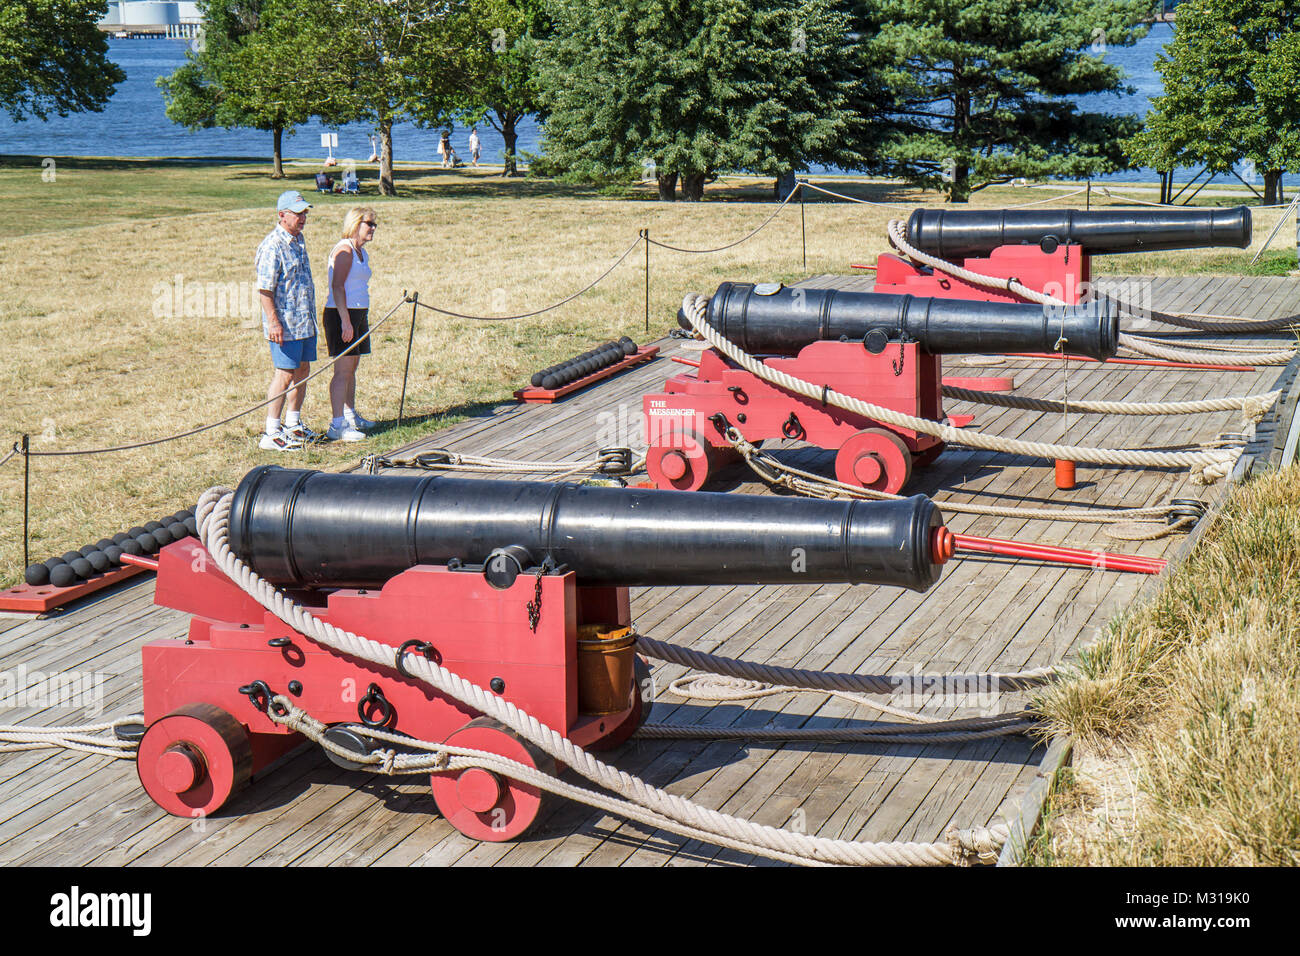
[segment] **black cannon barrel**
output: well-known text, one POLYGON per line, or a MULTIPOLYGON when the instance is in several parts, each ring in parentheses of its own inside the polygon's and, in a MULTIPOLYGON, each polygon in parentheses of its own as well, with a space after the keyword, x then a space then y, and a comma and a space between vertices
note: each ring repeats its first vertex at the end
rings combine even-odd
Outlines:
MULTIPOLYGON (((707 321, 712 328, 745 351, 757 354, 792 355, 815 340, 861 341, 873 351, 880 352, 887 343, 900 341, 904 335, 930 354, 964 354, 1055 351, 1058 340, 1064 339, 1063 352, 1100 359, 1113 357, 1118 347, 1119 314, 1108 298, 1096 300, 1086 305, 1050 307, 1034 304, 991 302, 837 290, 726 282, 720 285, 708 304, 707 321)), ((692 326, 679 311, 679 324, 688 329, 692 326)))
POLYGON ((495 549, 521 546, 538 565, 546 558, 573 569, 580 584, 637 586, 832 583, 872 583, 926 591, 941 575, 933 541, 942 518, 934 502, 923 496, 885 501, 803 499, 723 493, 664 491, 413 475, 336 474, 261 465, 245 475, 233 497, 229 531, 230 548, 260 575, 278 585, 373 587, 417 564, 483 563, 495 549))
POLYGON ((919 249, 948 260, 987 253, 1000 245, 1037 244, 1049 253, 1062 243, 1076 243, 1092 254, 1106 254, 1211 247, 1248 247, 1252 239, 1252 222, 1250 208, 1243 206, 1232 209, 1111 209, 1091 211, 1069 210, 974 210, 917 209, 907 222, 907 242, 919 249))

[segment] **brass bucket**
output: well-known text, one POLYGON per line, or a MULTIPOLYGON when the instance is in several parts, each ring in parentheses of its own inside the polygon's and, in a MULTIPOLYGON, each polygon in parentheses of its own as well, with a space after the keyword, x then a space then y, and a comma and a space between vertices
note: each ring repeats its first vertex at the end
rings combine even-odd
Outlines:
POLYGON ((580 625, 578 629, 577 652, 579 712, 596 716, 621 712, 628 708, 634 675, 635 634, 630 626, 619 627, 607 624, 580 625))

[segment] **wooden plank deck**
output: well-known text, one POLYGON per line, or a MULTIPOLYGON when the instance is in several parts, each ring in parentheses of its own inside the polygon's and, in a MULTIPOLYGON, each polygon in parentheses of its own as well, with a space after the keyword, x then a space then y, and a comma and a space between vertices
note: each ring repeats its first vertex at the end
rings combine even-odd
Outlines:
MULTIPOLYGON (((764 864, 763 860, 633 825, 576 804, 556 801, 525 840, 481 845, 462 836, 438 817, 424 782, 344 772, 312 748, 301 748, 272 768, 219 815, 201 822, 171 818, 155 807, 139 787, 132 763, 71 752, 34 751, 0 756, 0 864, 131 865, 271 865, 676 866, 764 864)), ((869 586, 665 587, 633 592, 637 628, 649 636, 724 655, 789 666, 893 674, 1017 669, 1060 661, 1099 635, 1110 617, 1133 601, 1144 577, 974 556, 951 562, 939 584, 924 595, 869 586)), ((999 738, 968 745, 777 744, 764 741, 633 741, 609 756, 614 764, 669 791, 757 821, 830 837, 876 841, 941 839, 946 827, 987 825, 1011 813, 1035 777, 1042 750, 1024 738, 999 738)), ((0 619, 0 671, 102 674, 100 712, 114 715, 139 709, 139 646, 159 636, 182 638, 188 617, 152 604, 152 580, 113 588, 66 612, 35 620, 0 619)), ((608 445, 639 445, 641 397, 679 369, 667 356, 690 353, 693 344, 666 339, 660 358, 550 406, 503 405, 400 451, 441 447, 481 455, 535 459, 583 458, 608 445)), ((1182 470, 1079 466, 1077 490, 1058 492, 1050 463, 954 446, 908 487, 942 499, 988 503, 1153 505, 1175 496, 1209 498, 1223 491, 1191 486, 1182 470)), ((1262 392, 1274 387, 1281 370, 1206 372, 1019 359, 1000 362, 956 358, 946 365, 949 375, 1015 375, 1017 393, 1036 396, 1161 401, 1262 392)), ((1233 414, 1148 418, 1062 416, 953 403, 950 411, 974 411, 979 429, 1011 437, 1116 447, 1191 446, 1242 426, 1233 414)), ((653 721, 723 727, 837 727, 871 719, 875 712, 825 694, 788 694, 747 702, 710 704, 671 697, 663 690, 684 669, 661 664, 653 721)), ((1300 312, 1300 284, 1293 280, 1198 277, 1150 280, 1153 304, 1161 308, 1267 317, 1300 312)), ((1173 553, 1181 537, 1136 543, 1109 540, 1097 525, 948 514, 953 531, 1161 556, 1173 553)), ((90 714, 33 703, 4 709, 0 722, 52 725, 80 722, 90 714)), ((831 474, 833 454, 790 444, 775 446, 783 461, 831 474)), ((938 716, 977 714, 976 701, 944 699, 927 703, 922 712, 938 716)), ((740 466, 724 476, 720 488, 766 493, 740 466)), ((870 288, 868 276, 822 276, 805 284, 870 288)), ((1020 709, 1024 695, 1002 695, 996 710, 1020 709)))

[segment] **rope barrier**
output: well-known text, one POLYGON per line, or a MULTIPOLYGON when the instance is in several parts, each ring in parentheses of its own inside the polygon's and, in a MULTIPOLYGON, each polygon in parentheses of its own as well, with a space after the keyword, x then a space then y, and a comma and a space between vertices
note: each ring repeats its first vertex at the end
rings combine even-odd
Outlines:
POLYGON ((21 451, 20 443, 15 441, 10 452, 1 459, 0 460, 0 466, 2 466, 21 451))
POLYGON ((708 249, 692 249, 674 246, 651 239, 646 235, 646 241, 652 245, 675 252, 691 254, 709 254, 727 250, 743 243, 755 235, 773 221, 802 189, 804 184, 801 180, 789 193, 774 212, 756 228, 742 238, 722 246, 708 249))
POLYGON ((604 272, 585 287, 557 302, 544 308, 521 314, 506 316, 483 316, 464 314, 439 308, 419 300, 416 305, 442 315, 476 321, 512 321, 540 315, 558 308, 588 292, 612 273, 638 247, 645 237, 639 235, 635 242, 604 272))
MULTIPOLYGON (((34 457, 53 457, 94 455, 136 449, 165 443, 188 437, 225 425, 265 406, 305 384, 331 368, 343 356, 340 355, 321 366, 301 382, 294 384, 280 393, 224 419, 177 434, 156 439, 116 446, 92 449, 53 451, 29 451, 28 455, 34 457)), ((367 333, 355 340, 359 343, 378 329, 403 305, 409 300, 405 298, 370 327, 367 333)))

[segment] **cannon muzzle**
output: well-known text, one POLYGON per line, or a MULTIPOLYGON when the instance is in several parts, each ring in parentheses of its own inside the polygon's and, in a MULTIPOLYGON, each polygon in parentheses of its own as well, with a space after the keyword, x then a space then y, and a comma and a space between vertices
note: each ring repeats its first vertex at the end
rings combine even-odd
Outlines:
POLYGON ((1252 239, 1251 211, 1243 205, 1234 209, 1114 209, 1090 211, 984 210, 917 209, 907 221, 907 241, 916 248, 949 261, 964 257, 983 255, 1002 245, 1037 244, 1049 253, 1062 244, 1078 244, 1092 255, 1212 247, 1248 248, 1252 239))
POLYGON ((228 537, 232 550, 261 576, 278 585, 355 587, 376 586, 418 564, 484 563, 502 548, 520 568, 548 560, 574 570, 579 584, 624 586, 867 583, 926 590, 937 581, 946 556, 940 511, 926 496, 886 501, 803 499, 723 493, 663 491, 415 475, 339 474, 261 466, 249 472, 234 493, 228 537))
MULTIPOLYGON (((1102 359, 1115 356, 1119 339, 1119 313, 1108 299, 1098 299, 1086 305, 1050 307, 1033 304, 976 301, 891 294, 727 282, 720 285, 707 306, 707 324, 740 348, 752 354, 795 355, 804 347, 818 340, 858 341, 877 354, 891 342, 916 341, 923 351, 933 354, 993 354, 1056 351, 1058 341, 1064 353, 1102 359)), ((679 313, 679 325, 691 329, 686 317, 679 313)))

